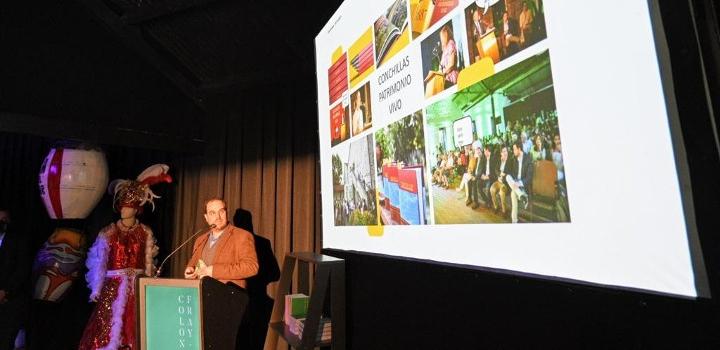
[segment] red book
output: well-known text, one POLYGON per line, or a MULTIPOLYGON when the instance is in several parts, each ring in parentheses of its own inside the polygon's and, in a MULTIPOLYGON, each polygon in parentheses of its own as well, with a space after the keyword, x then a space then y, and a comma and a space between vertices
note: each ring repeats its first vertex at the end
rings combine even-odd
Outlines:
POLYGON ((398 183, 399 180, 398 175, 398 170, 397 166, 388 166, 387 169, 387 177, 390 182, 398 183))
POLYGON ((330 115, 331 129, 331 137, 332 141, 341 139, 341 131, 344 113, 344 110, 342 104, 339 104, 332 108, 330 115))
POLYGON ((432 14, 431 23, 435 23, 451 11, 458 6, 458 0, 436 0, 434 9, 432 14))
POLYGON ((344 53, 328 70, 328 81, 329 95, 330 99, 329 104, 331 104, 337 100, 348 89, 347 72, 347 55, 344 53))
POLYGON ((399 183, 399 187, 403 190, 414 193, 418 193, 418 175, 414 169, 401 169, 398 171, 399 183))

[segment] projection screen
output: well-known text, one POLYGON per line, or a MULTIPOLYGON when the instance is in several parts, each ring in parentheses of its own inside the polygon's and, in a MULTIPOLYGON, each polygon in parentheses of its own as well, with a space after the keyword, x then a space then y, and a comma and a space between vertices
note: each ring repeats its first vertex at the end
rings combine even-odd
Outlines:
POLYGON ((316 51, 323 228, 323 247, 418 259, 688 297, 709 296, 693 218, 681 135, 671 126, 677 119, 659 16, 654 3, 643 0, 606 1, 494 0, 471 1, 421 0, 345 0, 315 39, 316 51))

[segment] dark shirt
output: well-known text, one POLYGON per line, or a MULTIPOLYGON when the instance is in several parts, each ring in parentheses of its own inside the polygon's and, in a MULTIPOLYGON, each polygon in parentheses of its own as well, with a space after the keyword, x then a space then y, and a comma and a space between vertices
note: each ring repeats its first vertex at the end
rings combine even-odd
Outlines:
POLYGON ((29 247, 27 241, 24 237, 9 231, 5 235, 0 246, 0 290, 5 290, 7 294, 7 298, 11 299, 19 295, 25 294, 29 291, 30 279, 30 258, 29 247))

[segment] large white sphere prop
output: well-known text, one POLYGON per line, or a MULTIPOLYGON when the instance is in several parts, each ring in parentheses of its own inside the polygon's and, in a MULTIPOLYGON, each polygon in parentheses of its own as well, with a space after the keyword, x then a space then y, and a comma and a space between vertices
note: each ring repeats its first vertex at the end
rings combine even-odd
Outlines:
POLYGON ((102 197, 108 185, 108 168, 104 153, 96 150, 90 150, 59 148, 53 148, 42 163, 39 175, 39 184, 41 196, 49 216, 54 219, 81 219, 86 218, 102 197))

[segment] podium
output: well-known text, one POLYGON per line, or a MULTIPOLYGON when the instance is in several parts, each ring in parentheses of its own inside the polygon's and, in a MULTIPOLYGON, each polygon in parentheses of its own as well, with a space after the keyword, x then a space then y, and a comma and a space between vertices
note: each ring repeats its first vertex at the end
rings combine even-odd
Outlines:
POLYGON ((136 291, 138 325, 137 336, 139 349, 159 349, 216 350, 235 349, 236 335, 248 302, 248 296, 245 290, 233 284, 225 284, 208 276, 200 280, 149 278, 138 278, 136 291))

